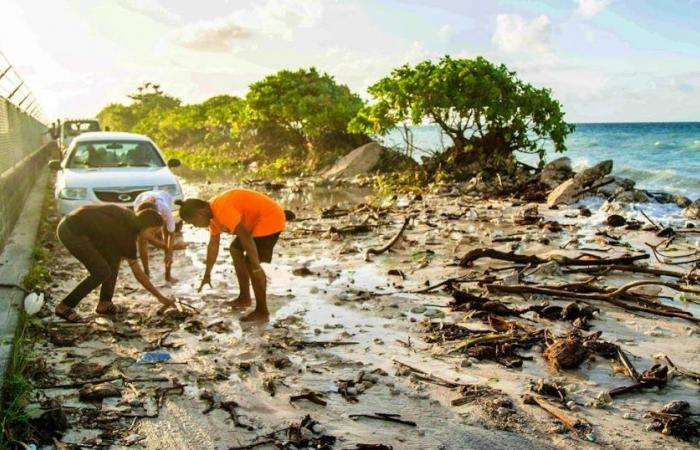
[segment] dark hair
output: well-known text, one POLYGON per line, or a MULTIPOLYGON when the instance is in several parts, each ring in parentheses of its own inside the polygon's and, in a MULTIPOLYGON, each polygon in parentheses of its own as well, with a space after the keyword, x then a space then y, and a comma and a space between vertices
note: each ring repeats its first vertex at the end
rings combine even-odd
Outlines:
POLYGON ((204 208, 209 208, 209 203, 205 201, 194 198, 183 200, 175 200, 175 204, 180 206, 179 214, 182 219, 189 222, 198 211, 204 208))
POLYGON ((138 212, 146 210, 151 210, 158 211, 157 207, 154 200, 148 200, 139 204, 137 208, 136 207, 136 212, 138 212))
POLYGON ((136 218, 139 229, 142 230, 152 227, 162 226, 164 223, 163 219, 158 212, 152 209, 144 209, 136 212, 136 218))

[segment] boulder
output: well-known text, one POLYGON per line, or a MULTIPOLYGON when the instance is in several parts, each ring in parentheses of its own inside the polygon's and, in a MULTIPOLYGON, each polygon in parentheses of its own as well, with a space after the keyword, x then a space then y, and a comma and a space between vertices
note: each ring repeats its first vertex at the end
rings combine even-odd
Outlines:
POLYGON ((593 185, 598 180, 609 174, 612 170, 613 164, 613 160, 605 160, 592 167, 585 169, 574 176, 574 178, 579 186, 583 188, 593 185))
POLYGON ((351 178, 357 175, 364 174, 371 172, 375 169, 381 158, 384 149, 377 142, 371 142, 355 149, 341 158, 329 169, 323 173, 323 178, 351 178))
POLYGON ((389 172, 406 168, 417 166, 416 162, 408 156, 404 155, 397 151, 385 148, 375 142, 371 142, 353 150, 339 159, 328 169, 321 176, 326 179, 351 179, 363 175, 367 175, 376 172, 389 172))
POLYGON ((563 157, 554 160, 546 164, 539 175, 539 181, 550 189, 553 189, 574 175, 571 166, 571 160, 567 157, 563 157))
POLYGON ((607 175, 603 177, 595 183, 599 185, 608 182, 610 182, 597 189, 597 193, 607 198, 613 196, 621 186, 625 190, 629 190, 633 189, 635 185, 635 181, 625 178, 607 175))
POLYGON ((684 196, 680 195, 677 195, 673 196, 673 202, 677 205, 682 208, 688 208, 693 202, 688 198, 684 196))
POLYGON ((556 205, 571 203, 574 200, 575 196, 580 190, 577 183, 573 177, 561 184, 553 190, 550 193, 547 198, 547 206, 550 208, 556 205))
POLYGON ((622 187, 619 187, 613 197, 617 201, 623 203, 648 203, 650 200, 649 196, 647 196, 645 192, 636 189, 626 190, 622 187))
POLYGON ((570 179, 565 181, 550 192, 547 198, 547 206, 551 208, 555 205, 572 203, 583 190, 598 182, 612 171, 613 160, 606 160, 580 172, 570 179))
POLYGON ((691 219, 700 219, 700 198, 698 199, 697 199, 688 206, 683 212, 685 216, 691 219))

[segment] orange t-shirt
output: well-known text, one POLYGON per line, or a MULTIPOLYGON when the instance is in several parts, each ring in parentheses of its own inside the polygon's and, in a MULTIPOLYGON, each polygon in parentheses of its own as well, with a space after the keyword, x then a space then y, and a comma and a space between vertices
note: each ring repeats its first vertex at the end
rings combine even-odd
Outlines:
POLYGON ((279 233, 285 228, 286 222, 284 211, 280 205, 265 195, 248 189, 233 189, 216 196, 209 201, 213 217, 210 223, 210 231, 212 235, 219 235, 223 232, 233 233, 238 224, 242 223, 254 238, 279 233))

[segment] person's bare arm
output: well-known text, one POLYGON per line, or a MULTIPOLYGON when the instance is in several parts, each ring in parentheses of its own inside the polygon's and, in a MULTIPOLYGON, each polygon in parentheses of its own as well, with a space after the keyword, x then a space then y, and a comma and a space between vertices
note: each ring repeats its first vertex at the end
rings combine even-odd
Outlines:
POLYGON ((133 260, 129 259, 128 262, 134 276, 139 283, 148 291, 155 296, 158 301, 165 306, 170 306, 171 308, 175 304, 174 300, 168 298, 162 295, 158 289, 152 284, 150 280, 146 275, 139 264, 138 260, 134 259, 133 260))
POLYGON ((211 287, 211 272, 215 264, 218 257, 219 251, 220 239, 220 235, 215 235, 211 234, 207 250, 206 267, 204 275, 201 283, 199 289, 200 292, 206 283, 211 287))
POLYGON ((149 259, 148 240, 142 237, 138 237, 138 246, 139 256, 141 260, 143 267, 143 271, 146 276, 150 276, 149 263, 149 259))

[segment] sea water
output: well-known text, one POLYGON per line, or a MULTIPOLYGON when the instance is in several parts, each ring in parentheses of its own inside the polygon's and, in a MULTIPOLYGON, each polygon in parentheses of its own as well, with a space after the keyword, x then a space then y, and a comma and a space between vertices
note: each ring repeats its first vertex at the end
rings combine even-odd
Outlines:
MULTIPOLYGON (((568 136, 566 143, 568 151, 562 154, 548 151, 546 159, 550 160, 563 156, 571 158, 574 170, 579 170, 603 160, 610 159, 614 161, 613 174, 631 179, 637 182, 637 188, 655 191, 661 191, 688 196, 692 201, 700 197, 700 122, 685 122, 681 123, 588 123, 576 124, 576 130, 568 136)), ((450 145, 450 139, 441 137, 439 127, 428 125, 411 127, 414 146, 418 148, 414 155, 417 159, 428 152, 442 149, 450 145)), ((393 132, 386 136, 384 141, 388 145, 405 145, 399 132, 393 132)), ((532 155, 522 155, 518 158, 527 163, 536 164, 537 159, 532 155)))

